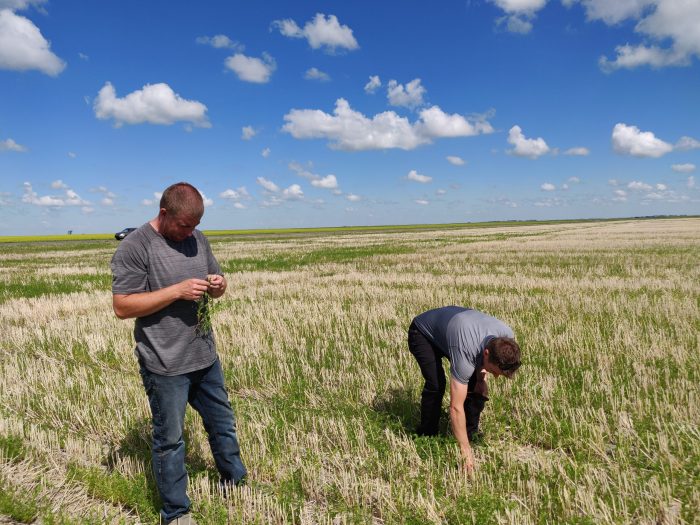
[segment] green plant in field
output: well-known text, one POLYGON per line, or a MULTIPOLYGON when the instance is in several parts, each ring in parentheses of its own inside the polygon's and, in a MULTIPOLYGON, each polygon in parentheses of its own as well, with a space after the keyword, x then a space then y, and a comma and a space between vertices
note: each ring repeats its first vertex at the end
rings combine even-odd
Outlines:
POLYGON ((213 316, 221 307, 221 303, 215 303, 213 298, 206 292, 203 297, 197 301, 197 318, 196 333, 202 336, 205 336, 211 333, 212 329, 212 322, 213 316))
POLYGON ((4 477, 0 476, 0 516, 5 515, 18 522, 23 523, 33 523, 39 511, 36 496, 36 491, 26 492, 22 491, 11 486, 6 481, 4 477))

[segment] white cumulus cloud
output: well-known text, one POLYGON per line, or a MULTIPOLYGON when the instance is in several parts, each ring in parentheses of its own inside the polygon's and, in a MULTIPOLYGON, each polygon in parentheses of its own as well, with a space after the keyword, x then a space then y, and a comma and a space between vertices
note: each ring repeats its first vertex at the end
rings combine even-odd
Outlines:
POLYGON ((416 202, 414 203, 421 205, 429 205, 429 201, 425 199, 417 199, 413 201, 416 202))
POLYGON ((673 146, 657 138, 653 133, 648 131, 643 132, 636 126, 629 126, 623 123, 617 123, 613 129, 612 134, 612 144, 614 149, 617 153, 630 155, 638 157, 647 157, 658 158, 672 151, 673 146))
POLYGON ((305 71, 304 78, 308 80, 317 80, 322 82, 326 82, 331 80, 330 76, 326 73, 320 70, 315 67, 313 67, 305 71))
POLYGON ((498 25, 505 24, 508 31, 523 34, 529 33, 532 29, 532 22, 537 12, 546 5, 547 0, 489 0, 507 14, 497 20, 498 25))
POLYGON ((346 197, 348 200, 352 202, 356 202, 360 200, 362 198, 358 195, 354 194, 350 193, 351 194, 347 194, 346 197))
POLYGON ((374 75, 369 77, 369 81, 367 83, 364 87, 364 91, 371 94, 375 92, 382 84, 379 76, 374 75))
POLYGON ((544 183, 540 186, 541 190, 546 191, 554 191, 556 188, 556 186, 550 183, 546 182, 547 183, 544 183))
POLYGON ((219 194, 220 197, 224 199, 233 201, 248 200, 252 198, 247 190, 244 186, 242 186, 235 189, 227 189, 219 194))
POLYGON ((627 188, 634 191, 650 191, 654 188, 652 186, 648 184, 641 181, 631 181, 631 182, 627 184, 627 188))
POLYGON ((614 195, 615 195, 612 200, 616 202, 626 202, 627 200, 627 193, 625 190, 619 189, 618 190, 614 190, 614 195))
POLYGON ((291 200, 297 200, 302 199, 304 195, 300 185, 296 184, 292 184, 287 188, 283 190, 282 195, 284 199, 291 200))
POLYGON ((654 68, 689 65, 693 57, 700 57, 700 3, 695 0, 580 0, 586 11, 588 20, 600 20, 609 25, 614 25, 629 19, 637 20, 634 31, 642 36, 644 43, 618 45, 615 50, 616 55, 612 60, 604 56, 599 59, 600 66, 606 73, 623 68, 630 69, 642 66, 649 66, 654 68), (669 47, 659 47, 667 42, 669 47), (648 46, 646 42, 656 42, 648 46))
POLYGON ((272 26, 278 29, 282 35, 292 38, 305 38, 309 44, 314 49, 324 48, 327 52, 332 53, 339 49, 354 50, 360 47, 353 35, 353 30, 346 25, 341 25, 338 19, 335 15, 325 15, 318 12, 314 18, 306 23, 301 29, 293 19, 277 20, 273 22, 272 26))
POLYGON ((261 58, 247 56, 241 53, 237 53, 225 59, 225 66, 236 74, 240 80, 253 83, 267 83, 276 68, 276 61, 268 54, 264 53, 261 58))
POLYGON ((685 163, 683 164, 674 164, 671 166, 673 171, 677 172, 678 173, 690 173, 696 170, 696 165, 691 163, 685 163))
POLYGON ((330 174, 326 176, 319 179, 313 180, 311 182, 312 186, 327 189, 335 189, 339 186, 335 175, 330 174))
POLYGON ((141 90, 137 90, 122 98, 118 98, 112 84, 108 81, 99 92, 94 102, 93 107, 96 117, 100 119, 113 119, 117 127, 126 124, 136 124, 147 123, 161 125, 170 125, 178 121, 188 122, 199 127, 211 127, 206 114, 208 108, 201 102, 183 99, 171 89, 168 84, 162 83, 145 85, 141 90))
POLYGON ((263 177, 257 177, 257 183, 267 191, 272 193, 276 193, 280 191, 280 187, 273 182, 263 177))
POLYGON ((588 156, 590 153, 589 149, 584 147, 573 147, 575 148, 566 149, 568 150, 564 151, 564 155, 573 156, 588 156))
POLYGON ((428 183, 432 181, 432 177, 420 174, 415 170, 411 170, 406 177, 407 180, 413 181, 421 183, 428 183))
POLYGON ((61 179, 57 179, 59 180, 56 180, 51 183, 51 187, 54 189, 67 189, 69 188, 61 179))
POLYGON ((390 80, 387 87, 387 97, 390 104, 394 106, 401 106, 411 108, 415 108, 424 105, 423 96, 427 90, 421 84, 421 79, 417 78, 404 85, 399 83, 395 80, 390 80))
POLYGON ((267 158, 269 157, 271 153, 271 149, 269 148, 264 148, 261 152, 262 157, 267 158))
POLYGON ((206 36, 197 37, 196 40, 197 43, 202 44, 209 45, 215 48, 222 49, 233 49, 239 51, 243 51, 244 47, 243 45, 237 42, 232 40, 226 35, 219 34, 212 37, 206 36))
POLYGON ((438 138, 449 138, 473 136, 480 134, 488 134, 493 132, 493 128, 487 121, 479 119, 475 120, 470 120, 463 116, 458 114, 448 114, 442 111, 440 107, 435 105, 429 108, 424 109, 419 112, 419 121, 414 125, 418 134, 429 139, 438 138))
POLYGON ((509 130, 508 142, 515 147, 507 152, 517 156, 535 159, 546 154, 551 150, 543 138, 539 137, 535 139, 530 139, 525 137, 520 126, 516 125, 509 130))
POLYGON ((688 136, 684 136, 675 144, 675 149, 683 151, 695 149, 700 149, 700 141, 688 136))
POLYGON ((214 202, 210 197, 209 199, 203 192, 199 191, 200 194, 203 200, 203 203, 205 207, 213 206, 214 202))
MULTIPOLYGON (((65 62, 50 50, 50 45, 33 22, 26 18, 16 14, 9 9, 3 9, 0 4, 0 68, 3 69, 24 71, 29 70, 38 70, 50 76, 56 76, 62 72, 66 66, 65 62)), ((12 2, 13 4, 29 4, 21 2, 12 2)))
POLYGON ((57 208, 69 206, 87 206, 91 204, 90 202, 82 199, 76 192, 64 185, 59 188, 64 190, 63 195, 51 195, 39 196, 33 189, 32 184, 26 181, 23 185, 23 192, 22 202, 42 207, 53 207, 57 208))
POLYGON ((456 166, 461 166, 465 164, 465 162, 461 157, 457 156, 447 156, 446 158, 449 163, 456 166))
POLYGON ((338 189, 338 182, 336 176, 333 174, 326 175, 325 177, 312 173, 296 162, 292 162, 287 166, 298 175, 310 181, 311 181, 312 186, 325 189, 336 190, 338 189))
POLYGON ((283 130, 298 139, 324 138, 330 140, 333 148, 352 151, 395 148, 410 150, 424 144, 430 143, 435 138, 447 137, 470 136, 494 131, 486 120, 469 120, 464 116, 456 114, 450 115, 445 113, 437 106, 422 110, 417 121, 411 124, 407 118, 401 117, 392 111, 383 112, 370 119, 359 112, 352 109, 347 101, 341 98, 337 100, 335 109, 332 115, 321 110, 303 109, 293 109, 284 116, 285 123, 283 130))
POLYGON ((0 140, 0 152, 5 151, 24 152, 28 151, 26 147, 17 143, 11 138, 9 138, 4 140, 0 140))
POLYGON ((0 0, 0 9, 8 9, 12 11, 24 10, 32 6, 39 8, 48 1, 46 0, 0 0))
POLYGON ((241 138, 244 140, 249 140, 253 138, 257 133, 257 131, 251 126, 244 126, 242 129, 242 133, 241 138))

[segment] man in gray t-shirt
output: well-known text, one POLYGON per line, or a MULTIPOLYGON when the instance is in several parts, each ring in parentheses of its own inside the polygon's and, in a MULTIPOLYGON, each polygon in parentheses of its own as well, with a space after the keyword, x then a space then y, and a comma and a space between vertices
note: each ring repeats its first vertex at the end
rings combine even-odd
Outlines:
POLYGON ((438 431, 443 397, 446 385, 446 379, 441 360, 445 356, 450 362, 450 416, 453 432, 459 444, 464 460, 464 468, 469 472, 473 471, 473 457, 469 443, 478 432, 479 417, 487 399, 486 373, 511 377, 520 365, 520 348, 514 340, 511 328, 499 320, 476 310, 457 306, 448 306, 427 311, 414 318, 408 332, 409 349, 419 364, 425 383, 421 398, 421 423, 416 432, 422 435, 435 435, 438 431))
POLYGON ((134 336, 136 343, 135 352, 152 413, 153 433, 152 455, 155 478, 163 505, 160 514, 162 523, 194 523, 189 513, 190 501, 186 494, 187 480, 183 434, 185 410, 188 403, 201 415, 223 487, 240 483, 247 473, 241 460, 234 415, 228 397, 211 327, 201 321, 201 313, 206 311, 210 300, 222 296, 226 290, 227 282, 206 238, 196 228, 204 212, 203 200, 198 190, 188 183, 177 183, 166 189, 162 195, 158 216, 128 235, 121 243, 111 261, 113 277, 113 309, 120 319, 135 318, 134 336))

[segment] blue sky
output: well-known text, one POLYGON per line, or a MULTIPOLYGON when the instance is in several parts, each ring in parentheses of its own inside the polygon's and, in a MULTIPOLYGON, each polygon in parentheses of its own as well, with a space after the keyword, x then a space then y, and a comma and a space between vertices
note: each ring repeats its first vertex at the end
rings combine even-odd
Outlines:
POLYGON ((696 0, 531 0, 335 2, 325 1, 94 2, 29 0, 0 0, 0 235, 114 231, 144 223, 157 213, 159 192, 175 181, 191 181, 205 196, 207 206, 201 228, 213 229, 458 222, 493 220, 610 217, 700 213, 700 74, 700 3, 696 0))

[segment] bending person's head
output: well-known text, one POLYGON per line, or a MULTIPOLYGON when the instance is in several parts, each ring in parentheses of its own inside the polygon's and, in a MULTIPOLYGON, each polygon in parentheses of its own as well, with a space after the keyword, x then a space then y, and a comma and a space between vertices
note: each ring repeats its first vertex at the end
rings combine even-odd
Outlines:
POLYGON ((504 375, 507 377, 511 377, 521 365, 521 351, 519 346, 514 339, 506 337, 495 337, 488 342, 485 347, 485 363, 488 363, 487 370, 497 376, 504 375))

